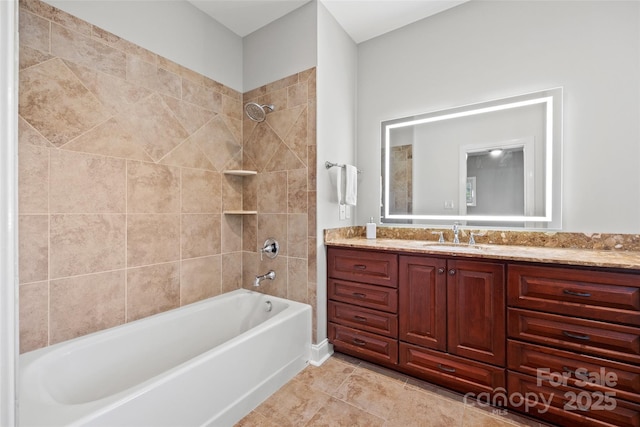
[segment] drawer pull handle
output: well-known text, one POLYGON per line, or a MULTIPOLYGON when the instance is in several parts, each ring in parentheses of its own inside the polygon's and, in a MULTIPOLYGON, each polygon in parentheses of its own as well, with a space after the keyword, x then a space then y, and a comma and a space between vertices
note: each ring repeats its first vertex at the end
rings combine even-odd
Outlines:
POLYGON ((357 338, 354 338, 352 341, 353 344, 359 346, 365 346, 366 344, 366 342, 357 338))
POLYGON ((581 340, 590 340, 590 336, 589 335, 577 334, 566 331, 562 331, 563 335, 564 335, 570 338, 581 340))
POLYGON ((445 269, 441 267, 442 268, 438 268, 437 272, 439 273, 437 274, 443 274, 445 273, 445 269))
POLYGON ((565 294, 573 296, 584 297, 591 297, 591 295, 590 293, 582 292, 578 292, 567 289, 564 289, 563 292, 565 294))
POLYGON ((352 292, 352 296, 356 297, 357 298, 365 298, 366 296, 366 294, 354 292, 353 294, 352 292))
POLYGON ((575 370, 570 368, 566 366, 562 366, 562 371, 573 375, 574 373, 575 375, 575 370))
POLYGON ((354 268, 360 270, 364 270, 368 267, 366 265, 362 264, 356 264, 355 263, 354 268))
POLYGON ((439 364, 438 367, 441 370, 446 372, 455 373, 456 371, 456 369, 454 368, 448 367, 441 364, 439 364))
POLYGON ((354 315, 354 319, 361 322, 366 322, 367 320, 367 318, 362 316, 356 315, 354 315))
POLYGON ((456 270, 454 269, 450 269, 449 271, 449 275, 454 276, 456 274, 456 270))

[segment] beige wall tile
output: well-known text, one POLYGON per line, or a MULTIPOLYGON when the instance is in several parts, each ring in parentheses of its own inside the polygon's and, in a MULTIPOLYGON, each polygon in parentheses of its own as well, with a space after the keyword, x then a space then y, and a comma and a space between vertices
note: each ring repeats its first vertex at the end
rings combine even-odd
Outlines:
MULTIPOLYGON (((261 179, 257 176, 252 176, 254 177, 243 179, 242 200, 244 210, 257 210, 257 205, 258 183, 261 179)), ((254 170, 249 168, 247 169, 254 170)))
POLYGON ((232 291, 243 287, 242 267, 243 257, 243 252, 236 252, 232 253, 221 254, 222 265, 225 267, 222 270, 222 291, 223 293, 232 291))
POLYGON ((181 239, 182 259, 192 258, 205 256, 219 254, 221 250, 221 214, 182 214, 182 235, 181 239))
POLYGON ((287 108, 292 108, 297 106, 302 105, 306 106, 308 98, 308 86, 307 82, 303 82, 287 87, 287 108))
POLYGON ((259 213, 287 213, 287 172, 274 172, 272 173, 264 173, 257 176, 258 186, 257 195, 258 193, 257 204, 259 213))
POLYGON ((317 208, 316 207, 316 191, 310 191, 307 193, 308 209, 308 224, 307 228, 310 237, 315 237, 316 235, 317 208))
POLYGON ((164 101, 174 114, 183 127, 189 132, 192 133, 198 130, 215 116, 214 112, 184 101, 174 97, 167 96, 163 96, 164 101))
POLYGON ((287 225, 287 255, 291 257, 307 258, 307 241, 308 237, 307 224, 307 214, 288 214, 287 217, 288 224, 287 225))
POLYGON ((221 273, 222 269, 221 255, 212 256, 185 260, 181 261, 180 284, 180 305, 188 304, 218 295, 222 293, 221 273))
POLYGON ((49 219, 48 215, 19 215, 19 279, 20 283, 26 283, 47 280, 48 276, 49 243, 48 239, 49 229, 49 219))
POLYGON ((227 116, 234 119, 238 119, 238 120, 242 118, 242 106, 239 100, 232 97, 226 96, 222 96, 222 113, 227 116))
POLYGON ((168 95, 173 97, 177 97, 181 95, 182 80, 180 76, 162 68, 158 68, 158 83, 157 92, 163 94, 168 95))
POLYGON ((51 279, 98 272, 121 269, 125 267, 125 215, 119 214, 52 214, 50 222, 50 269, 51 279))
POLYGON ((126 55, 122 52, 107 45, 91 38, 56 24, 52 24, 51 31, 51 54, 98 70, 117 77, 125 78, 126 74, 126 55))
POLYGON ((222 192, 221 185, 221 173, 199 170, 183 169, 182 174, 182 213, 221 213, 221 196, 222 192))
POLYGON ((245 140, 244 149, 244 154, 250 158, 254 163, 258 172, 262 172, 271 160, 280 146, 282 142, 276 133, 264 121, 258 125, 249 138, 245 140))
POLYGON ((48 54, 33 48, 26 46, 20 46, 19 65, 19 70, 23 70, 41 63, 53 58, 52 56, 48 54))
POLYGON ((127 164, 127 211, 131 213, 180 213, 180 170, 175 167, 130 161, 127 164))
POLYGON ((108 118, 107 111, 60 59, 53 59, 20 72, 19 85, 19 112, 22 117, 53 144, 58 147, 100 123, 108 118))
POLYGON ((307 279, 308 275, 307 268, 307 258, 296 258, 288 257, 287 274, 287 282, 288 286, 287 293, 287 298, 296 301, 303 303, 308 303, 308 294, 307 279))
MULTIPOLYGON (((222 177, 222 210, 240 210, 243 206, 242 195, 243 191, 244 177, 224 174, 222 177)), ((247 180, 250 180, 254 177, 248 177, 247 180)))
POLYGON ((21 285, 19 288, 19 313, 20 331, 19 336, 20 344, 20 353, 22 353, 44 347, 48 345, 49 291, 49 283, 46 281, 21 285))
POLYGON ((308 164, 315 165, 315 164, 308 163, 307 156, 307 129, 308 125, 307 110, 304 109, 294 124, 284 140, 287 145, 301 162, 306 167, 308 164))
POLYGON ((19 23, 20 43, 21 47, 26 46, 36 49, 42 52, 49 53, 50 37, 50 21, 28 12, 21 8, 19 12, 19 23))
POLYGON ((212 89, 193 82, 187 79, 183 79, 182 84, 182 98, 183 100, 200 106, 217 113, 222 111, 222 95, 212 89))
POLYGON ((180 214, 129 214, 127 220, 127 267, 133 267, 179 260, 180 256, 180 214))
POLYGON ((24 8, 29 11, 42 17, 70 28, 79 33, 89 35, 91 31, 91 24, 88 23, 48 4, 38 0, 20 0, 20 7, 24 8))
POLYGON ((229 128, 222 115, 218 115, 209 121, 193 134, 191 139, 197 143, 200 148, 217 171, 222 171, 233 157, 241 151, 242 147, 239 140, 236 140, 234 134, 229 128))
POLYGON ((249 251, 254 252, 257 250, 258 242, 258 238, 257 234, 258 230, 258 226, 257 215, 243 215, 243 241, 242 245, 243 251, 249 251))
POLYGON ((284 257, 288 256, 288 231, 287 214, 266 214, 258 213, 258 220, 257 243, 259 248, 262 248, 264 242, 269 238, 274 238, 280 243, 280 255, 284 257))
POLYGON ((284 140, 290 131, 305 107, 303 104, 289 109, 284 109, 277 111, 275 111, 267 116, 267 121, 269 125, 276 133, 280 138, 284 140))
POLYGON ((317 240, 315 236, 308 238, 307 243, 308 241, 308 270, 309 274, 308 281, 311 282, 317 282, 317 258, 316 260, 317 252, 317 240))
POLYGON ((307 198, 308 194, 307 177, 307 169, 297 169, 295 170, 289 170, 287 178, 287 207, 289 213, 302 213, 306 214, 308 210, 308 205, 307 198))
POLYGON ((80 65, 70 61, 65 61, 65 65, 70 69, 99 101, 109 110, 110 114, 117 114, 124 105, 132 105, 151 94, 150 90, 143 87, 126 81, 125 79, 100 72, 95 69, 80 65))
POLYGON ((51 152, 50 211, 56 213, 125 213, 126 178, 125 160, 89 155, 63 150, 55 150, 51 152))
POLYGON ((31 213, 47 213, 49 209, 49 149, 43 147, 27 144, 19 144, 18 151, 18 210, 20 214, 31 213))
POLYGON ((179 262, 171 262, 173 263, 162 264, 130 269, 127 270, 127 322, 135 320, 175 308, 179 307, 180 303, 180 267, 179 262))
POLYGON ((33 145, 45 148, 51 148, 54 146, 37 131, 25 120, 22 117, 18 116, 18 123, 19 129, 18 134, 18 141, 19 145, 33 145))
MULTIPOLYGON (((317 150, 315 145, 307 145, 307 161, 309 165, 317 165, 317 150)), ((310 167, 308 170, 308 188, 315 190, 317 187, 316 180, 317 182, 317 176, 316 178, 317 171, 315 167, 310 167)))
POLYGON ((221 220, 221 253, 237 252, 242 250, 242 240, 243 238, 242 233, 243 217, 239 215, 222 215, 221 220))
POLYGON ((110 119, 71 141, 64 146, 64 150, 83 152, 134 160, 148 161, 149 162, 153 161, 144 148, 144 143, 127 124, 122 117, 117 116, 110 119))
POLYGON ((54 280, 50 282, 51 304, 51 313, 50 317, 51 327, 51 344, 56 343, 125 323, 125 274, 123 270, 95 274, 54 280))
POLYGON ((200 169, 215 170, 215 168, 205 155, 198 145, 192 138, 188 138, 163 158, 160 162, 162 164, 200 169))
POLYGON ((123 108, 122 112, 118 117, 118 121, 122 123, 129 135, 132 135, 133 142, 141 146, 154 161, 160 160, 186 139, 189 135, 163 101, 161 95, 154 94, 129 107, 123 108))

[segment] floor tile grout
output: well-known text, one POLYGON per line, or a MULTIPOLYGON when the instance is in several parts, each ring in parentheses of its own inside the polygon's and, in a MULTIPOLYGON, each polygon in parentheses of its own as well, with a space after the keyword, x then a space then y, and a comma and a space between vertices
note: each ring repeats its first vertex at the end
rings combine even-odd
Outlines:
POLYGON ((454 425, 462 427, 474 425, 491 425, 506 427, 544 427, 544 424, 510 411, 504 416, 464 402, 455 392, 386 368, 370 364, 348 356, 337 354, 318 367, 309 366, 236 425, 242 427, 272 425, 290 425, 308 427, 330 422, 332 426, 361 426, 365 419, 380 427, 394 427, 454 425), (286 414, 286 399, 294 399, 296 403, 286 414), (291 391, 297 391, 299 395, 291 395, 291 391), (303 421, 297 424, 293 420, 303 421))

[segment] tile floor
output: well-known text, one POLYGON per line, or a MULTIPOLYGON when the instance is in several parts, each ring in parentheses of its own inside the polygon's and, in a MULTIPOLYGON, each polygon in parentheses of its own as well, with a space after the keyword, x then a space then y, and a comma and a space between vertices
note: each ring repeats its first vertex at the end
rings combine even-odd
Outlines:
POLYGON ((511 427, 515 426, 542 427, 547 425, 510 413, 504 416, 493 415, 491 411, 464 404, 462 395, 375 365, 337 353, 319 367, 309 366, 238 423, 235 427, 283 427, 287 426, 300 427, 320 426, 413 427, 441 426, 478 427, 511 427))

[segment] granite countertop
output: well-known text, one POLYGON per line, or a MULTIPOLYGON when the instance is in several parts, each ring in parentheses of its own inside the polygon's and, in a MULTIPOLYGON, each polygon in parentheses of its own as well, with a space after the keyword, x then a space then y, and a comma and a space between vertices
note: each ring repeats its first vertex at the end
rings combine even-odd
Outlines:
POLYGON ((338 247, 398 251, 409 253, 443 255, 454 257, 458 257, 531 262, 582 266, 640 270, 640 251, 620 250, 608 250, 594 249, 528 246, 480 243, 474 246, 470 246, 466 243, 457 244, 447 243, 441 244, 436 241, 426 240, 394 239, 386 238, 368 239, 361 237, 346 237, 325 235, 325 245, 338 247))

